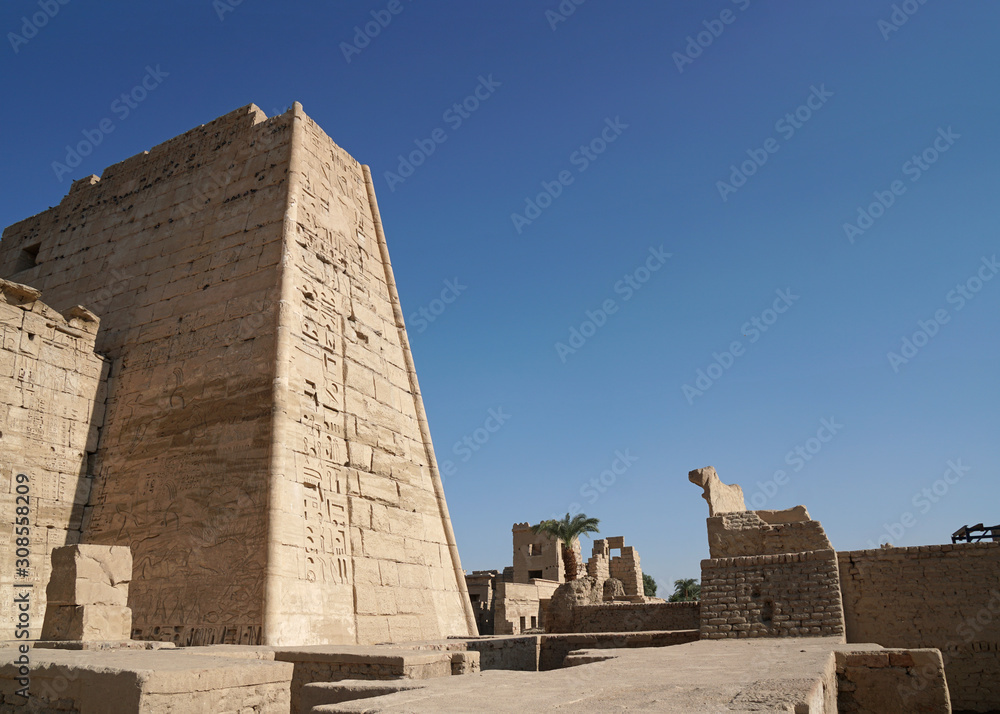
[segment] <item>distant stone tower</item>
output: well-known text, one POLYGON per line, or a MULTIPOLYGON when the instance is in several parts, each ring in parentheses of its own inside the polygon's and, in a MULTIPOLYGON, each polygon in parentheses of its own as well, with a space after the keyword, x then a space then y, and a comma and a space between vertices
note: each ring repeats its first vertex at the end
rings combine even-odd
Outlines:
MULTIPOLYGON (((429 433, 369 171, 335 144, 296 104, 288 113, 271 118, 251 104, 73 184, 60 205, 7 228, 0 242, 0 276, 39 289, 55 311, 84 305, 101 319, 95 349, 112 360, 107 409, 96 454, 79 477, 83 494, 94 479, 78 539, 85 543, 131 546, 134 568, 129 597, 135 637, 198 644, 223 642, 278 644, 372 643, 475 634, 476 629, 429 433)), ((14 467, 2 463, 4 480, 14 467)))

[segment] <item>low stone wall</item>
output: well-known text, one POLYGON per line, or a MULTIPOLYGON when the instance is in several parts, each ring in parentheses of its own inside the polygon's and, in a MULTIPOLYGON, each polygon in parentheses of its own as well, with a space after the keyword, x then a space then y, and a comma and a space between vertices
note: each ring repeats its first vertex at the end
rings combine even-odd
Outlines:
POLYGON ((562 667, 569 653, 576 650, 664 647, 692 642, 698 640, 698 632, 690 630, 683 631, 596 633, 548 634, 540 636, 540 644, 539 671, 546 671, 562 667))
POLYGON ((911 712, 951 712, 941 652, 934 649, 895 650, 863 651, 861 652, 839 651, 834 654, 838 686, 838 712, 845 714, 905 714, 911 712), (912 689, 909 684, 920 679, 923 683, 920 689, 912 689))
POLYGON ((291 662, 294 666, 291 682, 290 714, 308 714, 301 708, 301 691, 304 685, 317 682, 335 682, 345 680, 394 680, 398 679, 419 680, 452 675, 452 653, 448 651, 424 651, 355 646, 346 646, 342 649, 332 646, 328 648, 314 646, 301 648, 275 648, 274 661, 291 662))
POLYGON ((580 633, 662 631, 667 630, 698 630, 700 625, 700 602, 666 603, 628 603, 610 602, 596 605, 583 605, 575 607, 572 614, 572 632, 580 633))
MULTIPOLYGON (((955 710, 987 711, 1000 709, 1000 543, 974 543, 841 552, 838 556, 848 642, 875 642, 887 647, 936 648, 942 651, 952 704, 955 710)), ((908 683, 911 693, 919 691, 926 681, 916 677, 908 683)))
POLYGON ((465 641, 467 650, 480 653, 480 670, 496 670, 537 671, 538 667, 540 645, 539 636, 535 635, 488 639, 472 639, 465 641))
POLYGON ((797 553, 710 559, 702 561, 701 616, 701 639, 802 636, 842 636, 845 630, 836 554, 832 549, 797 553))

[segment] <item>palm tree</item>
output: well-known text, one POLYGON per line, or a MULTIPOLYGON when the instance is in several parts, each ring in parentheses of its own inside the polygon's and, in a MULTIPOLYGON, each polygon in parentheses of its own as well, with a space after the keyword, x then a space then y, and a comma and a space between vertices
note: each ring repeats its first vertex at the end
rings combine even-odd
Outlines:
POLYGON ((581 535, 592 533, 599 533, 598 525, 600 520, 596 518, 590 518, 581 513, 571 517, 568 512, 562 520, 545 520, 531 527, 533 533, 543 533, 561 542, 561 551, 567 582, 577 579, 578 567, 576 556, 573 545, 581 535))
POLYGON ((679 579, 674 581, 675 591, 673 595, 669 598, 669 602, 678 602, 700 600, 700 583, 695 579, 679 579))

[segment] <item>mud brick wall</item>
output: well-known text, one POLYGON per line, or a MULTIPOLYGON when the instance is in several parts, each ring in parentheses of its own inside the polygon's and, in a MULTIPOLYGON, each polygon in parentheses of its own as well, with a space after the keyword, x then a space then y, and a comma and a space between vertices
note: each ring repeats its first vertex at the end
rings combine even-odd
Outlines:
POLYGON ((867 550, 838 553, 848 642, 874 642, 887 647, 937 648, 942 651, 952 704, 956 710, 985 711, 1000 709, 1000 543, 978 543, 867 550))
POLYGON ((682 603, 606 603, 595 605, 578 605, 572 611, 572 631, 578 633, 655 631, 666 630, 698 630, 700 625, 700 602, 686 602, 682 603))
POLYGON ((752 637, 831 636, 844 634, 844 617, 841 599, 836 553, 830 550, 702 560, 701 613, 701 638, 708 639, 752 637))
POLYGON ((940 652, 932 649, 897 650, 842 651, 835 652, 835 664, 838 686, 837 706, 839 714, 847 714, 872 712, 880 714, 888 712, 949 712, 944 668, 940 652), (911 686, 914 681, 922 681, 922 686, 918 689, 911 686))
POLYGON ((135 637, 171 640, 183 645, 220 643, 269 644, 371 643, 475 634, 475 621, 468 600, 368 172, 318 128, 297 103, 290 112, 270 119, 251 104, 75 183, 60 205, 7 228, 0 243, 0 274, 44 290, 56 310, 84 303, 102 319, 95 347, 113 360, 107 414, 95 462, 94 486, 83 528, 85 542, 130 546, 135 559, 130 595, 135 637))
POLYGON ((108 362, 93 351, 99 323, 94 315, 83 309, 70 309, 63 316, 42 302, 38 291, 0 280, 0 524, 0 639, 14 640, 18 613, 14 605, 14 582, 32 584, 31 638, 39 638, 44 617, 46 588, 51 573, 50 556, 53 548, 78 543, 92 477, 88 458, 96 451, 105 408, 108 362), (17 565, 20 560, 28 560, 27 572, 18 575, 17 565), (27 531, 15 532, 15 526, 23 517, 27 531))

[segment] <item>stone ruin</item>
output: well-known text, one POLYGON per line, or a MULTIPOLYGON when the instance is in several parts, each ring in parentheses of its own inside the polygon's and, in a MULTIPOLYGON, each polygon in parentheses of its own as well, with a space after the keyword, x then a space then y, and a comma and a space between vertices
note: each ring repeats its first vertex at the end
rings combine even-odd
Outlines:
POLYGON ((954 709, 984 712, 1000 708, 1000 543, 952 544, 836 552, 819 522, 812 520, 804 505, 784 510, 746 511, 740 487, 721 483, 713 467, 690 471, 689 480, 703 488, 710 514, 707 523, 710 558, 702 561, 700 637, 709 640, 750 638, 831 637, 850 643, 876 643, 888 648, 905 648, 921 654, 838 654, 837 667, 845 692, 865 691, 869 701, 882 701, 879 711, 918 711, 894 708, 901 699, 916 707, 917 696, 937 681, 926 672, 944 669, 939 688, 954 709))
MULTIPOLYGON (((481 634, 514 635, 526 632, 572 632, 595 631, 599 618, 583 623, 570 624, 574 619, 570 613, 557 614, 558 625, 550 621, 550 602, 557 591, 575 592, 572 588, 566 590, 565 568, 561 554, 562 544, 545 533, 533 533, 528 522, 520 522, 512 526, 513 566, 502 571, 476 571, 466 575, 466 582, 481 634)), ((580 541, 573 542, 582 577, 575 582, 590 582, 599 591, 596 597, 587 596, 584 600, 569 594, 565 601, 591 605, 606 602, 620 602, 645 603, 658 600, 645 597, 639 555, 633 547, 624 545, 624 536, 594 540, 591 557, 584 564, 580 555, 580 541)), ((637 623, 632 623, 633 629, 644 629, 637 623)))
POLYGON ((132 612, 127 606, 129 584, 132 574, 132 556, 129 548, 122 546, 72 545, 55 548, 52 553, 51 562, 52 570, 46 593, 47 604, 41 634, 42 641, 77 642, 110 642, 131 640, 132 612))
POLYGON ((588 663, 582 674, 561 678, 551 708, 584 701, 603 711, 613 690, 623 703, 668 707, 687 687, 702 709, 709 692, 727 710, 756 711, 780 699, 786 711, 988 711, 1000 708, 1000 542, 838 552, 805 508, 747 512, 739 486, 723 484, 711 466, 688 474, 708 503, 709 558, 703 561, 701 603, 664 603, 643 597, 639 556, 619 538, 596 540, 584 577, 566 584, 557 547, 515 530, 514 564, 507 569, 463 576, 369 171, 334 143, 297 105, 271 119, 251 104, 73 184, 59 205, 5 229, 0 247, 0 508, 6 523, 26 518, 29 534, 0 539, 0 625, 7 633, 0 651, 0 711, 156 712, 191 711, 292 714, 371 710, 417 711, 486 700, 524 710, 553 691, 525 686, 523 677, 462 677, 486 669, 532 672, 588 663), (26 621, 14 593, 31 591, 30 647, 18 648, 17 627, 26 621), (719 665, 742 677, 739 689, 698 678, 719 665), (505 637, 477 638, 477 618, 515 631, 505 637), (752 652, 782 662, 761 679, 752 652))

